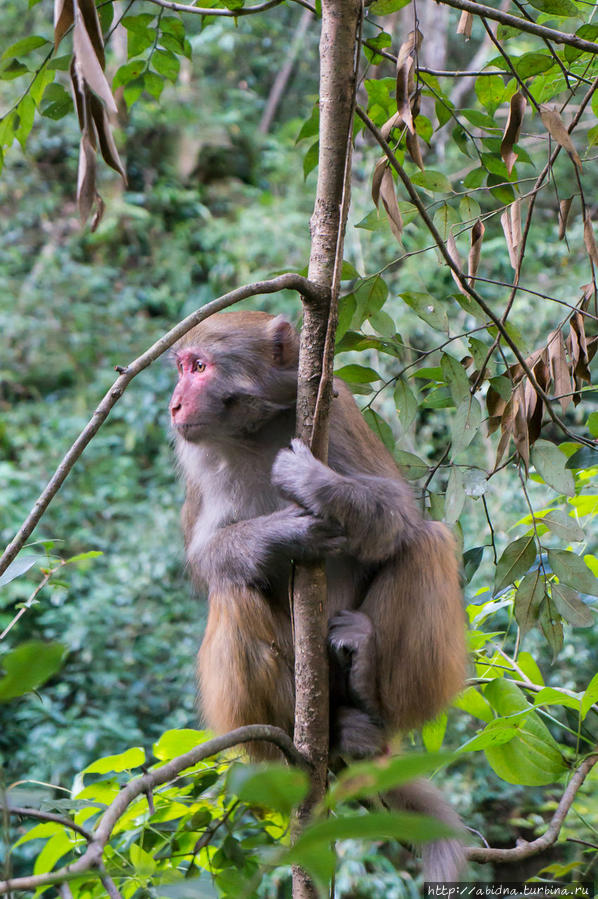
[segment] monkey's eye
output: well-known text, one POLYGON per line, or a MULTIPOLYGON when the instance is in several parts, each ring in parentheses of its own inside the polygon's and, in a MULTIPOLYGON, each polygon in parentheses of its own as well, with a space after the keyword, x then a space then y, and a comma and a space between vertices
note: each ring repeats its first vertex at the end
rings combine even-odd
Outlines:
POLYGON ((200 360, 195 361, 194 370, 199 373, 203 372, 206 368, 206 364, 200 360))
POLYGON ((181 361, 179 360, 177 360, 176 364, 178 372, 181 374, 183 374, 183 365, 181 361))

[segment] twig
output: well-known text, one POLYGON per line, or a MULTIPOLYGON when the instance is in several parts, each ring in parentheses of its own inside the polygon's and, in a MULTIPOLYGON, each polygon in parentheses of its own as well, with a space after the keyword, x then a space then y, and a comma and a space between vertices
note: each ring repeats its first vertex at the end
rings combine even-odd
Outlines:
POLYGON ((469 847, 466 851, 466 855, 469 861, 485 863, 490 862, 514 862, 543 852, 555 843, 565 819, 579 789, 598 760, 598 754, 593 754, 584 760, 574 773, 559 802, 556 810, 545 833, 532 841, 519 840, 515 847, 505 849, 493 848, 469 847))
POLYGON ((92 833, 74 822, 70 819, 53 813, 29 807, 13 806, 6 806, 6 811, 12 816, 28 817, 37 819, 41 821, 54 822, 79 834, 89 843, 93 838, 92 833))
POLYGON ((327 301, 327 292, 306 278, 294 273, 286 273, 274 278, 242 286, 214 300, 192 313, 163 336, 140 356, 127 366, 106 393, 87 424, 65 455, 19 530, 0 558, 0 575, 4 572, 23 546, 39 522, 54 497, 88 444, 108 417, 111 410, 121 397, 132 379, 157 359, 192 328, 209 316, 247 298, 257 295, 277 292, 286 289, 296 290, 304 296, 307 302, 317 306, 327 301))
POLYGON ((583 39, 573 34, 559 31, 518 17, 501 10, 468 0, 440 0, 438 1, 454 8, 466 11, 478 16, 483 16, 494 20, 523 32, 533 34, 541 38, 574 47, 584 52, 598 54, 598 44, 583 39))
MULTIPOLYGON (((208 741, 152 771, 135 778, 126 785, 104 812, 92 835, 85 853, 73 863, 53 872, 22 877, 0 882, 0 895, 16 890, 35 890, 43 886, 64 882, 76 875, 95 869, 99 870, 101 879, 111 899, 119 899, 120 894, 111 879, 103 869, 102 854, 118 820, 137 797, 163 784, 171 781, 185 769, 191 768, 203 760, 241 743, 256 741, 267 741, 278 747, 290 763, 305 770, 309 769, 308 763, 295 747, 291 739, 282 729, 268 725, 255 724, 242 727, 208 741)), ((73 826, 69 820, 68 827, 73 826)))
POLYGON ((179 12, 205 16, 210 15, 229 17, 247 16, 265 11, 280 4, 284 0, 273 0, 251 7, 240 8, 232 10, 225 8, 205 8, 174 2, 171 0, 151 0, 149 1, 164 8, 179 12))

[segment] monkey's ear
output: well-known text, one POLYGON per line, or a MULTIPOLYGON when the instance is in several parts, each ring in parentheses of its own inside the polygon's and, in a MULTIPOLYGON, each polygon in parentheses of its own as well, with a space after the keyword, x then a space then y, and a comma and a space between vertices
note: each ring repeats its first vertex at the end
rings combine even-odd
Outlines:
POLYGON ((275 365, 281 367, 286 367, 291 365, 297 361, 298 355, 298 336, 296 330, 284 316, 280 315, 274 318, 270 323, 269 328, 272 337, 273 353, 273 360, 275 365))

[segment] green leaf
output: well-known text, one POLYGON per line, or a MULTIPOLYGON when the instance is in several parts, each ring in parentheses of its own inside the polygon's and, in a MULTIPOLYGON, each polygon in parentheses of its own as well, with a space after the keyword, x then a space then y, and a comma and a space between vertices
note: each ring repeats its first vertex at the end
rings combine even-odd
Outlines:
POLYGON ((471 396, 467 399, 463 400, 459 405, 453 418, 451 428, 452 441, 451 458, 453 458, 466 448, 478 433, 481 425, 482 413, 481 406, 476 398, 471 396))
POLYGON ((491 76, 481 77, 476 79, 474 84, 475 92, 481 104, 493 115, 500 104, 504 102, 506 93, 503 78, 499 75, 489 75, 491 76))
POLYGON ((541 605, 539 613, 539 623, 543 633, 552 651, 553 661, 555 660, 563 646, 564 640, 564 636, 561 617, 557 614, 551 599, 547 598, 541 605))
POLYGON ((369 367, 363 366, 356 364, 348 364, 335 371, 335 376, 340 377, 348 383, 355 383, 360 384, 369 383, 373 381, 380 380, 380 375, 376 371, 369 367))
POLYGON ((395 439, 390 425, 378 413, 371 409, 367 409, 364 413, 363 416, 371 429, 379 438, 390 452, 394 451, 395 443, 395 439))
POLYGON ((437 300, 429 294, 421 292, 411 291, 405 293, 401 293, 400 296, 407 305, 415 312, 417 316, 437 330, 448 332, 448 319, 447 312, 437 300))
POLYGON ((580 13, 573 0, 530 0, 531 5, 542 12, 562 17, 580 17, 580 13))
POLYGON ((465 495, 463 481, 463 474, 460 468, 453 466, 450 471, 445 498, 445 521, 450 527, 457 521, 462 511, 465 500, 465 495))
MULTIPOLYGON (((487 760, 497 775, 507 782, 526 786, 543 785, 555 782, 566 770, 558 745, 547 728, 535 712, 530 712, 524 720, 517 723, 517 735, 505 745, 488 747, 485 751, 487 760)), ((523 694, 516 685, 504 678, 497 678, 485 688, 485 696, 501 717, 512 715, 529 709, 530 707, 523 694)))
POLYGON ((533 535, 519 538, 506 547, 498 562, 495 573, 493 595, 495 595, 524 575, 535 561, 536 555, 536 548, 533 535))
POLYGON ((445 736, 447 726, 448 718, 446 713, 440 713, 437 717, 432 720, 425 723, 422 728, 422 740, 427 751, 430 752, 436 752, 440 750, 445 736))
POLYGON ((162 75, 174 83, 177 80, 180 67, 180 62, 176 55, 168 50, 156 50, 152 55, 151 60, 151 64, 155 71, 162 75))
POLYGON ((401 425, 406 431, 416 419, 418 408, 417 400, 413 392, 408 384, 405 380, 400 379, 395 386, 394 395, 394 401, 401 425))
POLYGON ((368 320, 375 331, 384 337, 390 338, 394 337, 396 330, 395 324, 390 315, 383 310, 374 313, 368 317, 368 320))
POLYGON ((145 763, 146 757, 144 749, 140 747, 132 747, 121 753, 103 757, 93 762, 85 768, 83 770, 82 774, 91 773, 106 773, 128 771, 141 766, 145 763))
POLYGON ((388 288, 382 277, 376 276, 375 278, 365 279, 355 287, 355 294, 357 305, 357 311, 355 316, 355 320, 360 326, 364 319, 369 318, 380 310, 384 304, 388 295, 388 288))
POLYGON ((477 688, 470 686, 455 698, 453 704, 458 708, 464 711, 474 717, 487 723, 493 720, 492 708, 486 698, 481 694, 477 688))
POLYGON ((151 875, 155 872, 157 865, 155 860, 152 855, 144 850, 138 844, 134 843, 130 846, 129 853, 131 861, 135 869, 136 874, 143 876, 151 875))
POLYGON ((15 136, 24 150, 26 141, 33 125, 35 114, 35 104, 31 94, 27 94, 21 100, 17 108, 17 113, 19 121, 18 127, 15 130, 15 136))
POLYGON ((159 99, 165 86, 165 82, 160 76, 155 73, 149 71, 144 73, 143 78, 144 89, 148 94, 156 99, 159 99))
POLYGON ((429 169, 424 171, 419 171, 410 178, 414 185, 421 187, 434 193, 445 193, 452 192, 452 187, 448 179, 444 173, 429 169))
POLYGON ((480 566, 483 556, 484 550, 484 546, 477 546, 466 550, 463 554, 463 569, 466 582, 469 583, 480 566))
POLYGON ((573 477, 570 471, 566 470, 567 459, 557 446, 547 440, 539 439, 534 445, 532 452, 532 462, 538 473, 546 483, 559 493, 569 496, 575 496, 575 485, 573 477))
POLYGON ((520 629, 522 638, 537 622, 540 606, 545 594, 545 579, 538 569, 525 575, 517 589, 514 604, 514 612, 516 620, 520 629))
POLYGON ((586 470, 598 466, 598 449, 588 446, 583 446, 569 457, 566 464, 566 468, 570 470, 586 470))
POLYGON ((395 450, 394 457, 404 477, 409 480, 416 480, 423 476, 427 475, 429 468, 428 464, 412 453, 400 450, 395 450))
POLYGON ((156 758, 162 760, 169 760, 178 756, 186 753, 211 737, 211 733, 207 731, 191 729, 173 729, 164 732, 153 746, 153 753, 156 758))
POLYGON ((127 54, 129 59, 138 56, 154 44, 156 37, 156 28, 146 28, 142 30, 129 30, 127 38, 127 54))
POLYGON ((339 343, 349 328, 357 307, 357 303, 354 294, 352 293, 339 298, 338 319, 336 334, 336 342, 339 343))
POLYGON ((534 706, 540 706, 559 705, 564 707, 571 708, 578 712, 580 709, 581 696, 574 697, 557 689, 548 687, 543 689, 534 696, 534 706))
POLYGON ((125 86, 123 91, 123 95, 125 102, 129 108, 139 99, 145 88, 145 80, 143 75, 134 79, 125 86))
POLYGON ((119 87, 127 84, 140 76, 143 72, 145 68, 145 64, 143 60, 134 60, 120 67, 114 75, 112 86, 114 90, 119 87))
POLYGON ((65 647, 58 643, 47 643, 37 640, 33 640, 21 644, 15 649, 0 657, 0 665, 4 671, 4 677, 0 677, 0 702, 4 702, 24 694, 41 686, 61 668, 66 651, 65 647))
POLYGON ((558 577, 560 582, 579 590, 583 593, 598 596, 598 580, 590 570, 581 557, 570 551, 562 550, 548 549, 548 559, 553 571, 558 577))
POLYGON ((581 703, 581 708, 580 712, 582 720, 587 716, 592 706, 598 702, 598 673, 593 676, 593 677, 584 693, 581 703))
POLYGON ((310 172, 317 167, 319 156, 319 141, 312 144, 305 154, 303 161, 303 167, 304 179, 306 179, 310 172))
POLYGON ((534 52, 530 52, 523 55, 518 59, 513 59, 513 63, 518 75, 523 80, 551 69, 556 64, 551 56, 547 53, 534 52))
POLYGON ((243 802, 268 808, 287 814, 307 795, 309 784, 307 776, 303 771, 280 764, 269 764, 268 766, 248 765, 234 765, 230 770, 227 782, 228 788, 243 802))
POLYGON ((572 542, 583 542, 585 538, 584 531, 576 521, 563 510, 554 509, 549 511, 547 515, 540 520, 549 530, 562 539, 572 542))
MULTIPOLYGON (((44 874, 53 870, 60 859, 73 850, 73 841, 64 827, 61 832, 57 833, 48 840, 36 857, 33 870, 34 875, 44 874)), ((83 839, 79 838, 82 844, 83 839)))
POLYGON ((409 4, 410 0, 376 0, 370 7, 368 11, 376 15, 387 15, 405 7, 409 4))
POLYGON ((553 583, 551 587, 551 597, 558 612, 567 622, 574 626, 581 627, 588 627, 593 625, 595 618, 588 606, 581 600, 577 592, 573 589, 563 584, 559 584, 553 583))
POLYGON ((0 587, 4 586, 16 578, 27 572, 36 562, 40 561, 44 557, 32 555, 21 555, 11 563, 0 577, 0 587))
POLYGON ((461 746, 459 752, 470 752, 482 750, 497 746, 502 746, 512 741, 517 735, 519 726, 518 721, 513 721, 501 719, 494 719, 480 732, 461 746))
POLYGON ((415 778, 431 774, 439 767, 447 764, 455 758, 454 753, 442 752, 429 752, 427 753, 414 753, 406 755, 387 756, 372 760, 354 762, 344 769, 330 788, 326 800, 327 807, 333 808, 340 802, 371 797, 414 780, 415 778))
POLYGON ((448 386, 457 407, 464 400, 469 401, 470 393, 470 386, 469 379, 462 364, 453 357, 446 353, 443 353, 441 359, 441 368, 443 373, 444 379, 448 386))
POLYGON ((34 35, 19 40, 14 43, 5 50, 2 55, 1 59, 11 59, 23 56, 38 48, 51 44, 48 40, 38 35, 34 35))

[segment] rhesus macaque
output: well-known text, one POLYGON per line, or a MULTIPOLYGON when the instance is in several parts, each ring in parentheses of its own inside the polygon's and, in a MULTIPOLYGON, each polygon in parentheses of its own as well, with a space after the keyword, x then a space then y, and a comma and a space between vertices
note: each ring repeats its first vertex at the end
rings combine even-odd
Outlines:
MULTIPOLYGON (((182 515, 187 558, 194 580, 209 587, 209 616, 197 663, 202 706, 207 724, 219 733, 250 723, 270 723, 293 733, 294 687, 289 587, 292 560, 325 559, 328 579, 332 752, 354 758, 379 755, 391 734, 416 727, 437 714, 464 685, 464 622, 454 541, 445 525, 423 519, 389 452, 367 426, 348 388, 338 380, 332 402, 328 467, 315 459, 306 445, 292 438, 295 426, 298 334, 283 317, 245 311, 214 315, 190 331, 174 348, 179 377, 170 405, 178 459, 185 479, 186 495, 182 515)), ((435 815, 455 826, 459 820, 430 784, 409 785, 387 797, 389 802, 435 815)), ((427 879, 454 878, 459 854, 455 841, 442 841, 428 849, 427 879)), ((249 751, 253 758, 277 757, 279 751, 266 744, 252 744, 249 751)))

